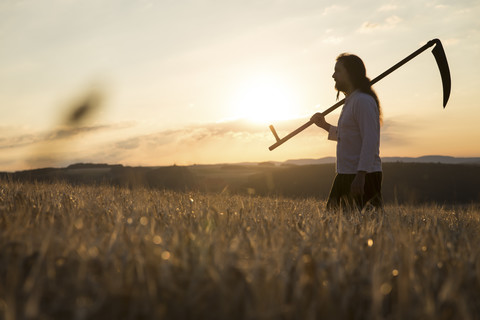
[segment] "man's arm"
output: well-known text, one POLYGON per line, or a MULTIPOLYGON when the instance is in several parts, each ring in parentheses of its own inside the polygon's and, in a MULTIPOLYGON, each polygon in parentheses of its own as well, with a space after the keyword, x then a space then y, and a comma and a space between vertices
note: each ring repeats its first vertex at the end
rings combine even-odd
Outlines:
POLYGON ((351 185, 351 193, 354 195, 358 195, 362 196, 364 194, 365 178, 367 172, 371 167, 379 147, 380 134, 378 108, 373 99, 363 100, 361 105, 357 106, 354 112, 359 128, 362 139, 362 143, 359 162, 356 175, 351 185))
POLYGON ((324 115, 321 113, 315 113, 311 118, 310 120, 316 124, 317 126, 322 128, 328 132, 329 133, 328 138, 330 140, 338 141, 337 131, 337 127, 332 125, 327 122, 326 121, 324 115))
POLYGON ((358 125, 362 141, 361 144, 360 156, 357 171, 367 171, 371 169, 373 163, 379 147, 380 139, 380 127, 379 121, 378 108, 373 99, 366 99, 364 98, 357 102, 359 104, 354 107, 354 116, 358 125))

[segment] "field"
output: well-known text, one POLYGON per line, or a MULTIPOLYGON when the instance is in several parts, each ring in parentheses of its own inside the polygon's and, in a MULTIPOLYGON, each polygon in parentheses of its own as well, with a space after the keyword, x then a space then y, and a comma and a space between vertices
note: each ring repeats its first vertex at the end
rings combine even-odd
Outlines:
POLYGON ((264 197, 230 194, 226 191, 213 193, 164 191, 144 188, 17 182, 3 180, 0 184, 0 319, 25 319, 367 319, 478 319, 480 314, 478 295, 480 290, 480 208, 473 205, 461 207, 433 205, 387 205, 383 213, 339 211, 326 211, 324 202, 311 198, 294 200, 278 197, 264 197))

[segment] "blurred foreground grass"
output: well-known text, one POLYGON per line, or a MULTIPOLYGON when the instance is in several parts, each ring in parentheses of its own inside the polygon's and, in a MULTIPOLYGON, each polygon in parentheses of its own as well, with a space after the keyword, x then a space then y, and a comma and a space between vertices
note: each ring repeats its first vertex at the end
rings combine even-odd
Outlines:
POLYGON ((438 206, 386 206, 384 214, 360 214, 327 212, 323 203, 312 199, 293 200, 220 194, 183 193, 143 189, 128 189, 106 186, 74 186, 66 184, 21 183, 2 181, 0 185, 0 319, 19 319, 337 319, 389 318, 394 319, 477 319, 480 314, 478 295, 480 291, 480 208, 446 208, 438 206))

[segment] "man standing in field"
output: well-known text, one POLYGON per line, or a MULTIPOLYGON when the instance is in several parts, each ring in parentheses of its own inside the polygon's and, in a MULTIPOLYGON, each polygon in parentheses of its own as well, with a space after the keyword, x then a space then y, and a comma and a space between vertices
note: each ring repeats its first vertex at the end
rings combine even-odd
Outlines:
POLYGON ((379 154, 380 136, 381 111, 378 98, 371 86, 366 74, 366 69, 363 62, 358 56, 344 53, 338 56, 332 76, 335 81, 335 87, 338 92, 336 98, 342 92, 347 96, 336 127, 327 123, 322 113, 316 113, 311 117, 311 121, 328 132, 328 139, 337 141, 336 176, 331 189, 326 208, 353 207, 364 208, 367 204, 377 208, 382 208, 381 184, 382 180, 382 166, 379 154))

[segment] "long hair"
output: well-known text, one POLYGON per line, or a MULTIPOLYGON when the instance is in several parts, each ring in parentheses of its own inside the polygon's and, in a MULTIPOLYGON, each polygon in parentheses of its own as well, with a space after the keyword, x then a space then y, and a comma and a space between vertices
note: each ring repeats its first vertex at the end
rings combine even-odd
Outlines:
MULTIPOLYGON (((373 89, 370 83, 370 79, 366 75, 366 69, 364 64, 362 60, 357 56, 353 54, 346 53, 342 53, 337 57, 336 61, 342 63, 346 70, 349 76, 350 80, 355 88, 373 97, 377 105, 379 113, 379 118, 381 124, 382 121, 382 112, 377 94, 373 89)), ((337 94, 337 100, 338 98, 339 91, 337 94)))

